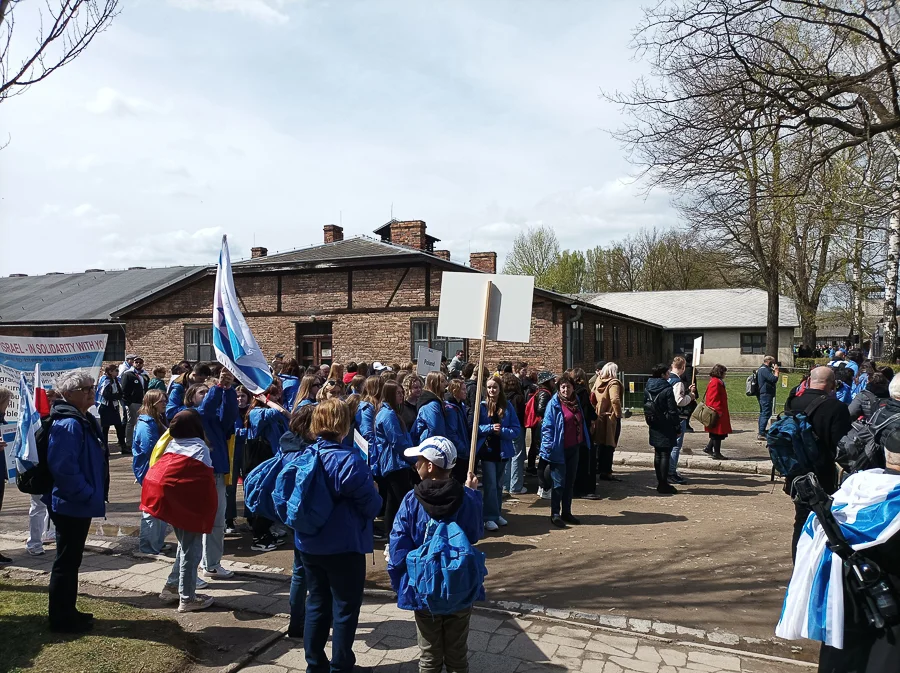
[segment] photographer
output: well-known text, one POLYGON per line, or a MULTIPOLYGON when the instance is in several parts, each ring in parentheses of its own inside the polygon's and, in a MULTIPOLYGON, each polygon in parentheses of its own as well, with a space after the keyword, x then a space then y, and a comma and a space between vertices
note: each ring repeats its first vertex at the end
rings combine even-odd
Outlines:
POLYGON ((780 372, 779 366, 774 357, 766 356, 756 374, 758 383, 760 412, 758 422, 758 439, 765 442, 768 423, 772 416, 774 399, 780 372))

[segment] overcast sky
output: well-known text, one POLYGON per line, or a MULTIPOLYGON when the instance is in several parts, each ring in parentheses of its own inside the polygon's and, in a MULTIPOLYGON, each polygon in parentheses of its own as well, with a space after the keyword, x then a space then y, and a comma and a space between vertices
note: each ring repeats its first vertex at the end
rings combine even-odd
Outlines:
MULTIPOLYGON (((635 0, 422 2, 417 0, 122 0, 124 11, 79 59, 0 107, 0 131, 11 143, 0 152, 0 274, 214 263, 222 233, 228 234, 233 258, 247 257, 254 242, 275 252, 321 243, 323 224, 343 222, 346 237, 369 233, 391 218, 423 220, 457 261, 466 262, 470 251, 496 250, 503 258, 518 230, 540 223, 554 227, 564 248, 588 248, 647 226, 671 227, 676 221, 665 194, 639 195, 621 149, 606 131, 620 125, 619 110, 600 99, 600 90, 622 89, 646 70, 626 46, 641 13, 635 0)), ((17 5, 16 41, 21 53, 34 38, 30 9, 43 3, 27 0, 17 5)))

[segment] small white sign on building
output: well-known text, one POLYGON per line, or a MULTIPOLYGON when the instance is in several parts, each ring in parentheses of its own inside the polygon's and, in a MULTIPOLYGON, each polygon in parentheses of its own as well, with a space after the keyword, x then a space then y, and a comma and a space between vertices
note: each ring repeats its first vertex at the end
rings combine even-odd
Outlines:
POLYGON ((442 275, 440 305, 437 331, 438 336, 475 339, 481 340, 484 335, 484 307, 487 283, 492 282, 490 305, 487 323, 487 339, 495 341, 530 343, 530 334, 534 288, 534 278, 530 276, 445 272, 442 275))
POLYGON ((441 359, 443 355, 441 350, 432 349, 425 346, 419 346, 417 353, 417 362, 416 373, 420 376, 425 376, 431 372, 440 371, 441 359))

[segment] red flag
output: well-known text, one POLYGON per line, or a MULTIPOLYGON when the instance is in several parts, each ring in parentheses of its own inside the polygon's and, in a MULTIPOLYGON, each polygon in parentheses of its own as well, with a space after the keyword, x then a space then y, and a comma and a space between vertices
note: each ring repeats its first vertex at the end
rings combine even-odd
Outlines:
POLYGON ((33 388, 34 390, 34 406, 36 411, 40 414, 41 418, 46 418, 50 413, 50 406, 46 391, 43 387, 41 381, 41 372, 40 363, 36 363, 35 367, 33 388))
POLYGON ((212 533, 218 502, 213 469, 194 457, 167 451, 148 471, 142 484, 141 510, 177 528, 196 533, 212 533))

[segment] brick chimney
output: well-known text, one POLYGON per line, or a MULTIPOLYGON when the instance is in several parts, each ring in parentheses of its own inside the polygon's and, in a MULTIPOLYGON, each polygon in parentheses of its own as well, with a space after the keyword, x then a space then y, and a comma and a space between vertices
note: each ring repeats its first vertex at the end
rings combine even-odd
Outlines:
POLYGON ((251 258, 257 258, 266 257, 268 252, 267 248, 263 247, 252 247, 251 250, 251 258))
POLYGON ((425 250, 427 246, 426 231, 426 222, 419 220, 412 221, 399 221, 391 222, 390 227, 390 239, 393 244, 403 245, 412 248, 421 250, 425 250))
POLYGON ((434 256, 438 257, 445 260, 450 261, 450 250, 434 250, 433 252, 434 256))
POLYGON ((497 256, 495 252, 472 252, 470 255, 470 267, 479 271, 491 274, 496 274, 496 266, 497 256))
POLYGON ((343 229, 341 226, 330 224, 324 225, 324 242, 325 244, 341 241, 344 239, 343 233, 343 229))

